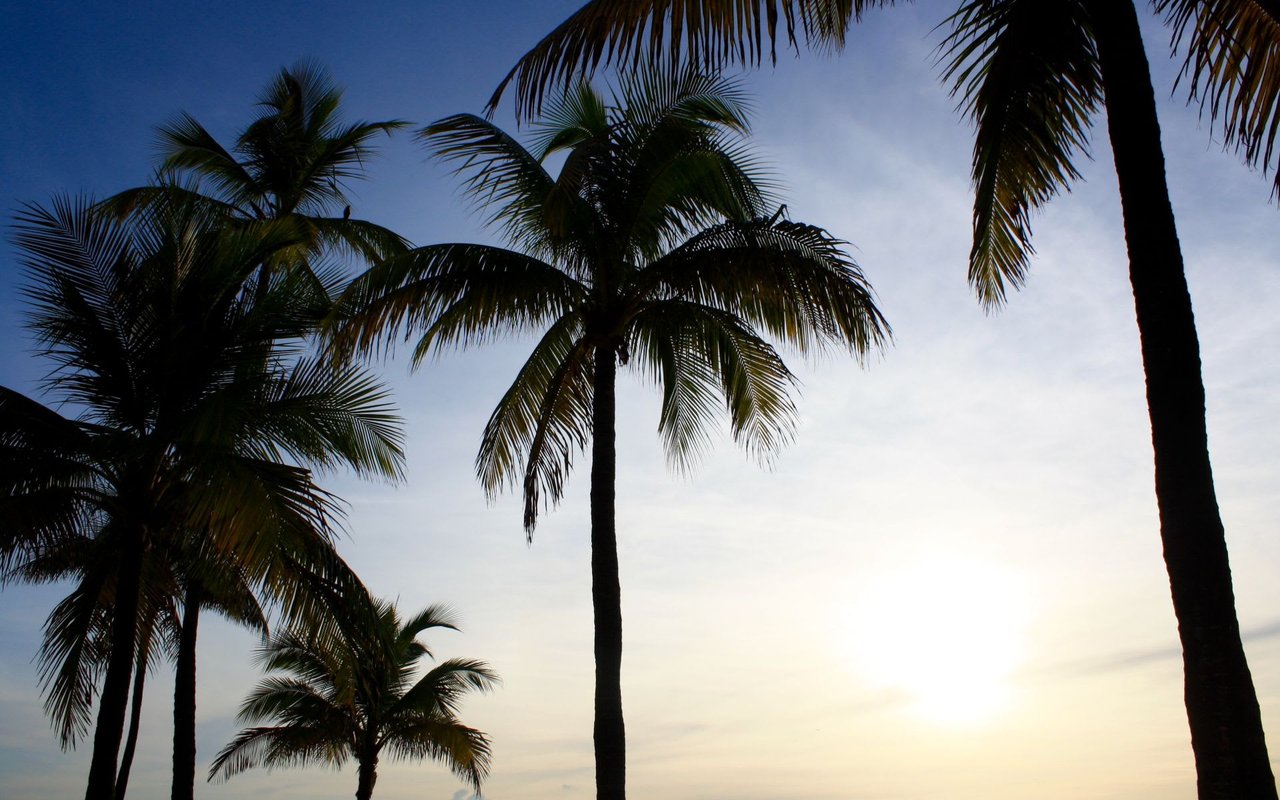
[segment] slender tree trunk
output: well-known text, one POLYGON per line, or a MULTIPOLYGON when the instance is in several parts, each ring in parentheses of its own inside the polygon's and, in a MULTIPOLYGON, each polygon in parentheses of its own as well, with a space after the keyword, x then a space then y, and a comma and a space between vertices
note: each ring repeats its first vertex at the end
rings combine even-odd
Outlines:
POLYGON ((1155 484, 1164 554, 1183 651, 1185 697, 1201 800, 1274 800, 1277 796, 1266 747, 1258 703, 1241 641, 1223 527, 1216 499, 1208 452, 1203 385, 1197 336, 1165 175, 1154 94, 1133 0, 1088 0, 1102 69, 1110 138, 1118 176, 1145 375, 1155 461, 1155 484))
POLYGON ((125 795, 138 740, 147 662, 145 644, 139 648, 134 676, 129 726, 117 776, 114 793, 115 800, 124 800, 125 795))
POLYGON ((85 800, 114 800, 117 764, 129 700, 129 690, 134 663, 145 531, 142 525, 125 525, 124 530, 111 631, 111 648, 101 694, 85 800))
POLYGON ((199 581, 191 580, 184 597, 182 625, 175 674, 173 751, 172 756, 173 768, 171 800, 194 800, 196 754, 196 648, 200 606, 204 594, 199 581))
POLYGON ((597 800, 625 800, 625 736, 621 692, 622 627, 615 505, 616 458, 615 441, 615 415, 616 355, 612 348, 601 346, 595 350, 593 412, 593 435, 591 481, 591 543, 592 593, 594 617, 594 649, 596 672, 594 738, 596 763, 597 800))
POLYGON ((372 757, 361 759, 358 768, 358 788, 355 796, 357 800, 370 800, 377 777, 376 769, 378 761, 377 755, 372 757))

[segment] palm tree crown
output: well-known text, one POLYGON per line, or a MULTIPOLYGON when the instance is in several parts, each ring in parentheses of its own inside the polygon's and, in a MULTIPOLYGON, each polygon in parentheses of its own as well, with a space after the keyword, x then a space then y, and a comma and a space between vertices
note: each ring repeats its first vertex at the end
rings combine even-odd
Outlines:
POLYGON ((330 251, 343 250, 369 261, 404 250, 406 243, 400 236, 374 223, 352 217, 347 184, 364 176, 364 167, 374 154, 373 142, 408 125, 402 120, 344 123, 340 115, 342 92, 319 65, 303 62, 280 71, 259 100, 259 112, 228 150, 191 115, 184 113, 157 131, 163 157, 160 185, 123 191, 103 204, 122 215, 176 192, 200 197, 226 215, 229 225, 268 220, 292 220, 301 238, 298 246, 276 255, 276 261, 306 261, 330 251))
POLYGON ((353 593, 344 598, 327 632, 290 630, 272 637, 260 652, 259 661, 266 670, 289 675, 268 677, 245 700, 238 719, 249 724, 272 720, 275 725, 246 728, 217 755, 208 775, 229 777, 254 766, 272 767, 327 763, 339 766, 354 757, 360 769, 358 799, 371 796, 380 755, 406 760, 429 758, 446 764, 478 793, 492 759, 488 736, 461 723, 458 718, 462 698, 472 691, 490 691, 499 679, 485 663, 467 659, 448 659, 414 679, 420 661, 431 653, 417 637, 429 628, 457 629, 449 612, 436 605, 402 621, 393 605, 353 593))
POLYGON ((687 468, 706 444, 706 424, 726 409, 735 439, 764 459, 792 435, 795 409, 786 393, 794 378, 764 334, 805 352, 835 344, 860 356, 883 343, 889 331, 859 270, 828 232, 769 213, 768 182, 741 141, 748 128, 743 95, 735 83, 686 70, 675 77, 655 73, 622 82, 611 106, 585 84, 552 105, 538 127, 529 150, 485 119, 462 114, 439 121, 419 134, 438 158, 457 163, 467 189, 517 249, 467 244, 423 246, 356 279, 343 302, 351 316, 338 338, 348 346, 375 347, 402 325, 422 332, 413 353, 416 364, 435 348, 479 344, 514 331, 543 336, 486 426, 476 472, 491 493, 516 484, 524 490, 526 527, 532 532, 541 503, 558 500, 575 452, 585 447, 591 431, 592 365, 598 353, 639 368, 663 388, 659 429, 672 464, 687 468), (544 162, 557 153, 565 158, 558 175, 549 174, 544 162))

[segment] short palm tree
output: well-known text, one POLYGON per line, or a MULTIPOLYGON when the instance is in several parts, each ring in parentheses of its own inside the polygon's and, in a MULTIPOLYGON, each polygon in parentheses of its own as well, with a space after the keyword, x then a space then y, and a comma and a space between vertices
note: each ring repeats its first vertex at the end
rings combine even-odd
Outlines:
POLYGON ((238 717, 244 723, 274 722, 241 731, 217 756, 209 772, 210 781, 220 773, 225 778, 256 766, 273 767, 312 764, 343 765, 349 757, 358 763, 357 800, 367 800, 373 793, 380 756, 412 761, 427 758, 446 764, 478 793, 491 763, 490 741, 484 733, 460 723, 460 700, 471 691, 489 691, 499 679, 483 661, 449 658, 415 679, 419 662, 431 652, 417 637, 431 628, 457 629, 448 611, 435 605, 404 621, 392 605, 353 592, 342 596, 329 632, 290 630, 272 637, 260 652, 259 661, 267 671, 288 673, 264 679, 247 698, 238 717))
MULTIPOLYGON (((302 237, 289 220, 229 230, 206 203, 159 203, 125 222, 107 219, 82 203, 60 200, 49 210, 33 206, 19 218, 16 237, 30 271, 30 324, 54 364, 47 393, 79 414, 72 419, 7 389, 0 393, 0 445, 10 457, 0 472, 0 517, 5 523, 0 549, 5 569, 56 552, 78 536, 92 543, 99 556, 80 575, 93 578, 76 607, 78 630, 92 634, 103 626, 93 616, 105 612, 110 635, 92 640, 105 649, 85 661, 91 675, 100 663, 102 680, 87 798, 109 800, 115 791, 119 748, 132 674, 156 587, 175 585, 164 575, 175 547, 190 561, 196 542, 256 581, 279 575, 273 554, 315 555, 335 514, 330 497, 314 484, 309 467, 348 465, 363 473, 398 475, 402 459, 399 427, 381 387, 364 373, 302 357, 302 338, 314 324, 313 308, 297 274, 277 274, 265 292, 246 291, 245 284, 274 253, 297 246, 302 237), (111 600, 106 612, 96 610, 103 597, 111 600)), ((70 700, 87 704, 91 697, 81 692, 70 700)))
POLYGON ((537 129, 532 152, 484 119, 467 114, 446 118, 421 132, 438 157, 457 163, 472 196, 491 211, 516 249, 472 244, 429 245, 373 269, 354 282, 344 303, 355 310, 338 340, 352 346, 373 347, 403 326, 421 333, 414 354, 416 361, 437 348, 473 344, 514 332, 542 335, 485 427, 476 467, 490 494, 514 484, 523 490, 525 529, 531 537, 540 507, 559 500, 574 457, 591 442, 591 541, 596 673, 594 737, 599 798, 624 797, 625 741, 620 689, 621 613, 615 521, 615 385, 618 366, 634 366, 661 386, 663 398, 659 430, 673 465, 687 467, 707 443, 707 426, 726 411, 735 440, 764 459, 791 437, 796 412, 788 394, 794 378, 765 335, 807 352, 833 344, 860 356, 883 343, 889 331, 859 270, 828 232, 770 212, 759 169, 742 144, 747 125, 741 91, 733 82, 687 70, 674 74, 655 72, 623 81, 611 104, 585 84, 554 103, 537 129), (559 174, 550 175, 544 161, 555 153, 565 156, 559 174))
MULTIPOLYGON (((1002 304, 1008 288, 1021 286, 1032 253, 1030 215, 1078 177, 1073 161, 1087 148, 1089 124, 1104 107, 1119 185, 1147 388, 1162 542, 1183 651, 1186 704, 1201 798, 1277 798, 1258 703, 1240 637, 1224 532, 1209 461, 1198 341, 1167 184, 1154 93, 1134 0, 963 0, 950 18, 951 32, 945 43, 946 77, 978 127, 972 167, 976 194, 969 278, 985 306, 1002 304)), ((842 45, 849 26, 871 7, 893 5, 893 0, 703 0, 675 4, 660 0, 591 0, 524 56, 499 87, 490 105, 514 82, 521 113, 536 111, 547 91, 602 63, 639 63, 647 52, 699 64, 758 63, 777 41, 842 45)), ((1272 0, 1152 0, 1174 32, 1175 46, 1185 46, 1184 77, 1224 134, 1252 165, 1274 168, 1280 131, 1280 5, 1272 0)))

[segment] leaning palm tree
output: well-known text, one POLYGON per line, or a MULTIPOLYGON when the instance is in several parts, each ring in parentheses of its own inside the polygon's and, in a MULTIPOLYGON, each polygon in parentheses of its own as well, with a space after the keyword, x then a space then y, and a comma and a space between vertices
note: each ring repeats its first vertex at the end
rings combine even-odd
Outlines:
POLYGON ((458 164, 471 195, 491 211, 515 249, 473 244, 434 244, 375 268, 354 282, 344 303, 355 311, 339 334, 339 343, 367 348, 392 339, 401 326, 420 333, 414 363, 440 347, 475 344, 512 332, 541 332, 541 338, 486 424, 475 468, 490 494, 516 484, 523 490, 525 531, 531 536, 541 507, 559 500, 574 457, 591 442, 591 542, 596 674, 594 735, 598 797, 624 797, 625 739, 621 699, 621 612, 615 520, 615 383, 619 366, 634 366, 661 386, 663 397, 659 429, 672 464, 687 468, 707 443, 707 426, 726 411, 735 440, 765 460, 792 436, 796 412, 788 393, 794 378, 765 335, 804 352, 834 345, 861 356, 882 344, 889 331, 859 270, 827 231, 771 213, 760 169, 743 144, 747 126, 742 92, 734 82, 688 70, 678 73, 655 72, 622 81, 611 103, 584 84, 554 103, 536 130, 532 152, 484 119, 467 114, 446 118, 421 132, 436 156, 458 164), (544 161, 557 153, 565 157, 558 175, 549 174, 544 161))
MULTIPOLYGON (((987 308, 1003 304, 1008 288, 1022 285, 1031 252, 1031 214, 1079 177, 1073 162, 1087 149, 1089 124, 1104 107, 1117 172, 1147 388, 1162 542, 1183 651, 1186 704, 1201 798, 1277 797, 1257 699, 1240 636, 1224 533, 1209 460, 1198 340, 1167 185, 1152 82, 1133 0, 964 0, 949 20, 952 29, 944 44, 945 76, 978 128, 973 157, 974 241, 969 260, 969 280, 987 308)), ((602 63, 632 64, 647 55, 707 64, 758 63, 777 41, 841 46, 849 26, 869 7, 892 5, 894 0, 592 0, 526 54, 502 83, 490 104, 514 81, 522 114, 538 109, 547 91, 602 63)), ((1174 31, 1175 45, 1186 45, 1184 73, 1197 97, 1249 163, 1273 167, 1280 124, 1280 5, 1270 0, 1153 0, 1174 31)))
POLYGON ((260 652, 259 661, 267 671, 288 673, 288 677, 272 676, 261 682, 244 702, 238 719, 244 723, 274 722, 244 729, 218 754, 210 769, 209 780, 221 773, 224 779, 257 765, 269 768, 313 763, 341 765, 351 758, 358 764, 357 800, 368 800, 373 793, 380 758, 385 754, 404 760, 431 759, 445 764, 479 793, 491 761, 490 741, 484 733, 460 723, 460 700, 470 691, 489 691, 499 679, 484 662, 466 659, 448 659, 414 680, 420 660, 432 654, 417 636, 431 628, 457 629, 448 611, 435 605, 402 622, 394 606, 352 591, 334 605, 331 631, 318 634, 314 628, 287 631, 272 637, 260 652))
POLYGON ((82 203, 58 200, 50 211, 33 205, 19 219, 16 237, 30 272, 30 324, 54 364, 45 393, 80 414, 72 419, 7 389, 0 393, 0 446, 10 458, 0 470, 0 566, 9 567, 54 551, 79 535, 100 549, 91 567, 97 583, 78 606, 79 629, 91 633, 101 627, 84 621, 108 595, 109 636, 95 639, 102 676, 87 798, 109 800, 114 793, 121 733, 151 589, 164 583, 148 579, 168 547, 194 530, 205 533, 204 544, 242 566, 287 540, 306 553, 315 531, 327 531, 336 513, 332 498, 315 485, 310 469, 346 465, 366 474, 398 475, 402 458, 398 425, 381 387, 362 371, 332 367, 302 356, 303 338, 315 320, 303 278, 292 272, 274 276, 266 292, 246 291, 245 283, 272 254, 298 245, 301 237, 289 220, 229 230, 222 216, 200 203, 156 204, 125 222, 107 219, 82 203))

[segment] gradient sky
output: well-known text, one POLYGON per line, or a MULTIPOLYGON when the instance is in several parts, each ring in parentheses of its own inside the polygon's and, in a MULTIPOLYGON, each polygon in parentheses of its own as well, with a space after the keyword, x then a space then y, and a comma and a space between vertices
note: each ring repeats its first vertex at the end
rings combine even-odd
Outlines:
MULTIPOLYGON (((754 146, 776 168, 792 218, 823 225, 850 242, 896 332, 896 344, 864 369, 837 355, 794 364, 803 379, 799 437, 766 471, 719 433, 713 453, 689 476, 670 472, 655 435, 658 401, 653 388, 629 377, 620 384, 618 509, 625 631, 624 684, 631 796, 640 800, 1008 800, 1190 800, 1195 794, 1175 625, 1160 555, 1142 377, 1110 151, 1097 139, 1082 181, 1035 219, 1036 256, 1028 284, 999 314, 985 315, 964 283, 970 221, 969 128, 937 81, 935 29, 950 3, 923 3, 870 14, 841 56, 802 55, 746 77, 757 103, 754 146)), ((24 3, 7 11, 0 43, 0 199, 7 212, 62 192, 104 195, 145 182, 155 161, 154 128, 185 109, 225 142, 251 118, 253 102, 277 69, 303 58, 319 59, 346 90, 347 118, 430 120, 479 108, 518 56, 579 2, 309 3, 24 3)), ((410 376, 403 357, 380 368, 395 389, 409 432, 409 481, 396 488, 332 474, 324 482, 352 505, 342 551, 376 594, 396 598, 406 612, 440 601, 458 609, 465 632, 431 637, 438 655, 486 658, 506 679, 500 691, 468 701, 463 719, 493 735, 496 758, 485 796, 498 800, 588 799, 593 793, 586 457, 559 509, 542 517, 532 546, 525 545, 515 498, 488 505, 470 470, 482 425, 531 343, 516 341, 442 358, 410 376)), ((1280 425, 1280 244, 1268 181, 1242 166, 1174 89, 1165 31, 1148 18, 1147 37, 1161 108, 1169 175, 1201 336, 1214 468, 1234 566, 1239 613, 1274 753, 1280 751, 1280 425)), ((44 617, 66 587, 7 586, 0 596, 0 798, 74 797, 83 791, 88 747, 63 755, 41 710, 33 661, 44 617)), ((390 140, 355 191, 354 214, 394 228, 416 242, 491 241, 444 172, 402 135, 390 140)), ((199 771, 235 731, 235 709, 259 675, 251 660, 256 638, 205 615, 199 651, 199 771)), ((351 767, 250 773, 197 788, 199 798, 350 797, 356 780, 351 767)), ((21 328, 20 271, 9 238, 0 245, 0 384, 33 393, 42 371, 21 328)), ((152 676, 131 798, 167 797, 172 680, 166 667, 152 676)), ((376 796, 460 800, 468 794, 442 766, 383 764, 376 796)))

